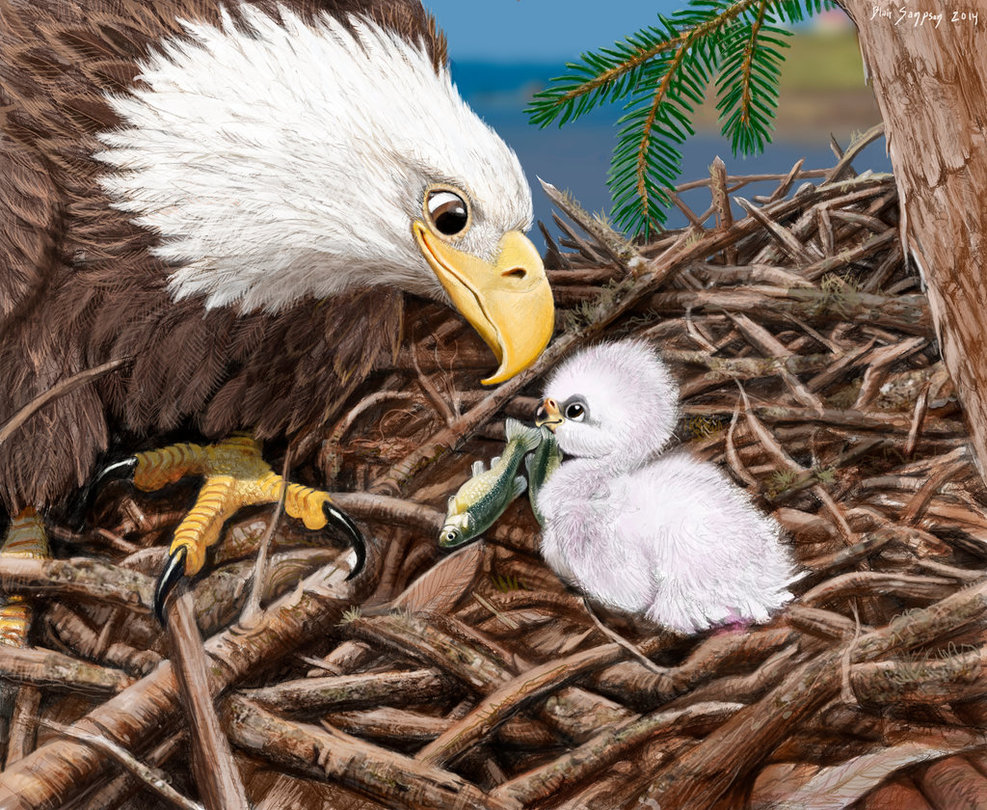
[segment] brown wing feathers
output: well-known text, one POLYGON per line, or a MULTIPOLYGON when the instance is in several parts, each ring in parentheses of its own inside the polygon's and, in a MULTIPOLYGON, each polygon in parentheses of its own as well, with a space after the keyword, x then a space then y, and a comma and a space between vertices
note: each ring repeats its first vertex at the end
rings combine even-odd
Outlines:
MULTIPOLYGON (((227 308, 206 312, 198 300, 172 301, 166 292, 167 269, 148 252, 156 238, 113 209, 98 184, 102 165, 91 159, 98 131, 121 125, 102 99, 105 92, 124 92, 133 84, 138 62, 163 35, 180 35, 179 18, 218 20, 220 3, 191 0, 154 2, 0 0, 0 417, 0 423, 60 379, 115 357, 132 358, 132 364, 45 407, 0 448, 0 494, 8 510, 53 502, 84 481, 116 426, 147 435, 191 422, 212 438, 237 429, 253 429, 262 439, 310 429, 322 423, 347 384, 364 377, 379 359, 393 352, 401 324, 401 296, 387 291, 365 292, 323 302, 307 301, 276 315, 239 315, 227 308)), ((288 4, 300 13, 367 14, 407 36, 425 40, 437 64, 445 60, 444 42, 418 3, 350 0, 320 3, 306 0, 288 4)), ((257 3, 273 13, 276 3, 257 3)))

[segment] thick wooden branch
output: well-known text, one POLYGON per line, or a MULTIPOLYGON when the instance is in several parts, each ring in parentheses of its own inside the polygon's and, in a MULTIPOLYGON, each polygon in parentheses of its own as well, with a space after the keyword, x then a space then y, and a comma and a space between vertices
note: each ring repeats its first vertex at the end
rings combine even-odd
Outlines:
POLYGON ((982 699, 987 693, 987 652, 981 648, 957 654, 859 664, 851 669, 849 679, 855 694, 862 703, 871 705, 938 704, 982 699))
POLYGON ((487 810, 519 810, 520 804, 511 800, 487 795, 460 777, 365 742, 338 730, 283 720, 240 696, 233 695, 224 700, 223 721, 234 743, 244 750, 317 779, 332 779, 347 787, 358 790, 390 807, 417 810, 428 808, 472 807, 487 810))
POLYGON ((837 648, 821 653, 795 669, 771 692, 755 704, 742 709, 704 740, 658 774, 647 796, 671 807, 712 806, 736 779, 750 771, 783 737, 788 729, 819 709, 839 691, 845 662, 862 663, 884 657, 896 650, 905 651, 957 631, 974 622, 981 621, 987 610, 987 581, 958 592, 927 608, 902 614, 887 626, 849 641, 849 649, 837 648))
POLYGON ((195 621, 193 601, 189 593, 185 591, 171 598, 167 608, 168 633, 172 651, 172 661, 189 723, 193 768, 200 793, 208 810, 248 810, 246 794, 227 739, 220 728, 213 701, 207 671, 208 664, 198 626, 195 621))
MULTIPOLYGON (((249 629, 236 626, 206 642, 206 652, 211 658, 209 692, 215 696, 247 674, 294 649, 301 642, 324 634, 342 615, 347 608, 367 593, 374 579, 377 555, 373 553, 366 571, 352 582, 344 582, 347 571, 334 564, 321 569, 300 583, 298 589, 273 603, 249 629)), ((109 766, 106 760, 88 747, 72 740, 58 740, 44 745, 0 774, 0 810, 55 810, 78 796, 109 766)), ((154 672, 89 713, 73 727, 102 734, 127 749, 135 752, 150 744, 148 728, 162 734, 177 718, 179 707, 178 685, 170 662, 163 662, 154 672)))
POLYGON ((310 711, 343 711, 384 706, 403 706, 428 702, 451 692, 454 682, 435 669, 416 670, 393 672, 367 673, 285 681, 269 687, 241 690, 243 696, 260 705, 283 712, 310 711))
POLYGON ((122 672, 68 656, 55 651, 28 647, 20 648, 5 646, 0 649, 0 677, 16 682, 68 690, 75 692, 96 694, 117 693, 134 684, 134 679, 122 672))
POLYGON ((0 559, 0 591, 16 594, 65 596, 120 605, 144 613, 151 613, 153 603, 154 581, 143 574, 88 558, 74 558, 66 560, 22 558, 3 555, 0 559))

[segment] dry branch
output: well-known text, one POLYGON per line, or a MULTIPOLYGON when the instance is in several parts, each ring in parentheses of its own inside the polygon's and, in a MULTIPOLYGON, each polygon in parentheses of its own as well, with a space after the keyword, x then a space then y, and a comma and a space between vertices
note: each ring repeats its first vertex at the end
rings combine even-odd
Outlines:
POLYGON ((412 810, 458 808, 482 808, 486 810, 518 810, 520 804, 488 796, 458 776, 426 765, 362 741, 340 731, 282 720, 242 697, 230 696, 224 702, 223 721, 235 744, 253 754, 266 757, 277 763, 316 778, 331 778, 348 787, 357 789, 383 801, 390 807, 412 810))
POLYGON ((204 799, 207 810, 248 810, 246 795, 227 739, 221 731, 213 703, 207 671, 208 665, 199 630, 195 620, 193 600, 186 590, 170 599, 166 614, 168 633, 172 650, 172 662, 189 722, 193 767, 198 788, 204 799))
MULTIPOLYGON (((376 567, 370 564, 364 573, 351 583, 341 584, 346 572, 333 565, 329 571, 321 569, 301 583, 297 591, 279 600, 264 611, 249 631, 235 626, 206 642, 206 653, 215 660, 210 672, 210 693, 214 696, 254 669, 293 649, 305 639, 325 631, 369 586, 376 567)), ((0 774, 0 807, 4 810, 52 810, 70 801, 103 772, 108 763, 87 747, 69 740, 48 743, 0 774), (37 774, 45 774, 44 781, 34 778, 37 774)), ((91 712, 76 727, 84 731, 98 731, 129 750, 147 744, 146 729, 151 726, 163 731, 177 717, 178 686, 170 663, 164 662, 150 675, 91 712)))
POLYGON ((120 605, 144 613, 152 611, 154 583, 150 578, 135 572, 87 558, 75 558, 67 560, 20 558, 4 556, 0 558, 0 589, 7 593, 77 598, 120 605))
POLYGON ((160 773, 138 761, 125 749, 102 736, 47 721, 44 726, 53 730, 57 733, 74 739, 108 755, 149 788, 170 803, 182 810, 203 810, 203 806, 190 800, 174 789, 160 773))
POLYGON ((119 692, 132 684, 135 680, 122 672, 83 661, 54 651, 35 648, 3 647, 0 657, 0 677, 16 682, 41 686, 61 688, 76 692, 100 694, 119 692))
POLYGON ((449 694, 454 683, 434 668, 398 672, 366 673, 319 678, 313 677, 292 681, 284 681, 270 687, 242 690, 243 696, 258 704, 283 712, 318 711, 343 711, 381 706, 403 706, 428 702, 449 694))

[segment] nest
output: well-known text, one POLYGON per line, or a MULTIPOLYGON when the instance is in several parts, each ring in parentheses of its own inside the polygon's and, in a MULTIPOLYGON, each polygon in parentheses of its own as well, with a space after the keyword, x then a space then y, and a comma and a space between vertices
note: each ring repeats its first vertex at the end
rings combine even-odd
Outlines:
POLYGON ((238 805, 202 784, 203 766, 241 784, 257 808, 934 808, 952 810, 986 794, 983 615, 987 607, 987 493, 969 455, 961 411, 939 356, 927 302, 899 247, 897 191, 890 175, 856 174, 850 164, 868 138, 851 147, 831 170, 733 178, 717 160, 709 177, 683 186, 672 198, 690 224, 645 244, 629 243, 550 186, 562 239, 550 242, 547 264, 560 312, 554 342, 534 368, 491 392, 478 387, 490 355, 462 322, 437 305, 411 304, 405 344, 392 365, 357 391, 316 447, 290 461, 296 477, 335 482, 338 503, 375 537, 368 571, 345 582, 347 550, 313 543, 310 534, 268 510, 238 518, 166 634, 148 614, 163 549, 154 547, 178 520, 188 489, 146 497, 119 483, 103 494, 97 529, 81 537, 54 526, 61 557, 98 545, 99 557, 0 562, 9 590, 38 596, 32 646, 0 657, 13 717, 6 747, 24 753, 44 744, 19 776, 20 806, 93 808, 174 806, 153 783, 162 770, 173 787, 213 807, 238 805), (435 545, 447 498, 468 476, 471 463, 500 453, 505 415, 530 421, 542 376, 566 355, 596 340, 634 335, 658 345, 683 389, 678 441, 698 457, 720 464, 783 526, 804 577, 793 602, 769 624, 683 637, 595 606, 593 613, 540 562, 536 524, 524 498, 514 503, 482 541, 445 556, 435 545), (190 702, 216 696, 219 724, 189 731, 178 695, 190 702), (258 544, 270 545, 260 609, 244 610, 258 544), (753 182, 775 185, 749 202, 736 195, 753 182), (190 620, 193 598, 206 656, 190 620), (731 195, 749 215, 733 221, 731 195), (71 782, 51 776, 72 762, 71 782))

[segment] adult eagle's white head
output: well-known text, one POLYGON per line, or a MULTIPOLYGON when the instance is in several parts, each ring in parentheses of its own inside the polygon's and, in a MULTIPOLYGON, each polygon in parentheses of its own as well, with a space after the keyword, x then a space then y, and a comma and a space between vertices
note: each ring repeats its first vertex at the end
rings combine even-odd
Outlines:
POLYGON ((143 64, 135 90, 111 97, 111 107, 126 125, 100 135, 104 148, 97 156, 112 168, 101 182, 121 210, 162 236, 155 253, 170 266, 169 289, 174 299, 202 296, 207 308, 236 305, 242 312, 283 310, 304 297, 324 298, 357 287, 388 285, 419 295, 449 300, 470 322, 495 353, 501 366, 485 383, 502 382, 530 364, 549 341, 553 326, 552 297, 538 252, 523 234, 532 220, 530 192, 515 154, 461 99, 444 65, 436 67, 425 45, 362 17, 335 18, 325 13, 306 20, 284 6, 274 16, 246 4, 217 24, 185 20, 182 36, 166 39, 143 64))

